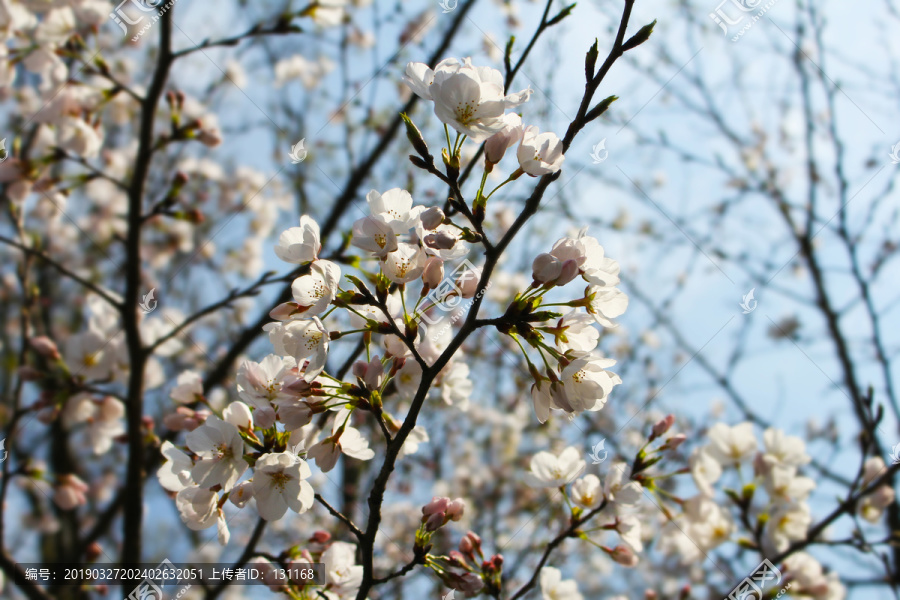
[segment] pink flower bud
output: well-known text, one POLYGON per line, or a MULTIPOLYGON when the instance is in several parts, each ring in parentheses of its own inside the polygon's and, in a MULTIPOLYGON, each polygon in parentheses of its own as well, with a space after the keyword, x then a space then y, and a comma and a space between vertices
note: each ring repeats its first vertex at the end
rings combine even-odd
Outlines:
POLYGON ((674 423, 675 418, 673 414, 666 415, 666 417, 655 424, 652 429, 652 437, 657 438, 663 435, 671 428, 674 423))
POLYGON ((462 498, 458 498, 449 503, 446 514, 449 519, 455 522, 459 521, 463 515, 465 507, 465 503, 462 498))
POLYGON ((384 370, 380 357, 376 355, 372 357, 371 361, 367 365, 364 381, 366 385, 369 389, 376 390, 380 389, 382 383, 384 370))
POLYGON ((562 268, 562 263, 555 257, 547 253, 542 253, 535 258, 533 262, 533 279, 537 282, 543 284, 549 283, 555 281, 560 275, 562 268))
POLYGON ((482 272, 480 268, 476 268, 474 269, 468 269, 462 273, 456 281, 456 285, 460 291, 463 298, 470 298, 474 297, 478 290, 478 285, 482 272))
POLYGON ((352 372, 355 377, 362 379, 366 376, 367 364, 365 361, 358 361, 353 364, 352 368, 352 372))
POLYGON ((431 233, 425 236, 424 242, 427 247, 438 250, 443 250, 452 249, 455 245, 458 239, 446 232, 437 232, 435 233, 431 233))
POLYGON ((463 574, 459 578, 458 586, 456 589, 467 594, 476 594, 483 589, 484 584, 480 576, 473 573, 468 572, 463 574))
POLYGON ((439 286, 444 277, 443 261, 438 257, 433 256, 426 260, 422 276, 423 283, 430 289, 434 289, 439 286))
POLYGON ((678 448, 681 444, 685 442, 687 438, 685 434, 678 434, 668 439, 661 449, 666 450, 674 450, 678 448))
POLYGON ((435 229, 442 224, 445 217, 444 211, 437 207, 430 207, 421 213, 420 219, 424 228, 425 229, 430 231, 435 229))
POLYGON ((612 549, 609 553, 610 557, 617 563, 630 568, 638 565, 639 559, 629 547, 619 545, 612 549))
POLYGON ((51 361, 58 361, 61 357, 57 346, 48 336, 36 336, 38 337, 31 338, 29 342, 32 347, 38 354, 51 361))
POLYGON ((565 261, 562 266, 560 274, 556 281, 556 285, 561 286, 565 285, 575 279, 579 273, 579 267, 577 261, 569 259, 565 261))
POLYGON ((450 503, 450 499, 446 497, 433 497, 432 501, 431 501, 422 508, 422 512, 424 516, 429 516, 433 514, 441 513, 441 514, 445 513, 450 503))
POLYGON ((432 532, 437 530, 445 524, 445 513, 434 513, 427 517, 425 521, 425 527, 426 531, 432 532))
POLYGON ((314 543, 323 544, 327 543, 331 539, 331 535, 328 531, 319 530, 314 532, 309 541, 314 543))
POLYGON ((502 130, 488 138, 485 142, 485 157, 487 162, 493 165, 499 163, 502 159, 506 151, 511 147, 522 141, 524 131, 521 117, 514 113, 507 113, 503 118, 506 124, 502 130))

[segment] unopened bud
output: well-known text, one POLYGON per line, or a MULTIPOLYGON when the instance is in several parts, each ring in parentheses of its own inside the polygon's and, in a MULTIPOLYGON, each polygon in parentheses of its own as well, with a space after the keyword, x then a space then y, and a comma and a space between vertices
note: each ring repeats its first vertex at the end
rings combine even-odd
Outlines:
POLYGON ((462 518, 465 508, 465 503, 462 498, 458 498, 449 503, 446 514, 449 519, 456 522, 462 518))
POLYGON ((438 207, 430 207, 421 213, 420 217, 423 227, 427 230, 431 231, 435 229, 443 223, 445 216, 444 212, 438 207))
POLYGON ((671 428, 674 423, 675 418, 673 414, 666 415, 666 417, 655 424, 652 429, 652 438, 654 439, 659 437, 663 435, 671 428))
POLYGON ((561 286, 565 285, 575 279, 579 273, 579 267, 576 261, 570 259, 563 263, 560 274, 556 281, 556 285, 561 286))
POLYGON ((548 253, 544 253, 537 256, 533 262, 533 280, 541 284, 545 284, 556 280, 561 275, 562 265, 557 258, 548 253))
POLYGON ((427 259, 425 265, 422 276, 423 283, 428 289, 436 289, 444 277, 443 261, 438 257, 433 256, 427 259))
POLYGON ((38 354, 51 361, 58 361, 61 357, 57 345, 48 336, 36 336, 38 337, 31 338, 29 342, 32 347, 38 354))
POLYGON ((678 434, 668 439, 661 449, 666 450, 674 450, 678 448, 681 444, 685 442, 687 438, 685 434, 678 434))
POLYGON ((455 245, 458 239, 446 232, 435 232, 425 236, 424 241, 425 245, 432 249, 443 250, 452 249, 455 245))

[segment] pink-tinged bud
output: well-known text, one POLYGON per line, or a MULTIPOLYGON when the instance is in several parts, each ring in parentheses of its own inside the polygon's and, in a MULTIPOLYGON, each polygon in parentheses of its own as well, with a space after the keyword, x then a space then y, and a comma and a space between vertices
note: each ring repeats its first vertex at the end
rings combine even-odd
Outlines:
POLYGON ((671 428, 674 423, 675 418, 673 414, 669 414, 663 419, 658 422, 653 426, 651 435, 653 439, 657 438, 663 435, 671 428))
POLYGON ((358 361, 353 364, 352 371, 353 375, 358 378, 362 379, 365 377, 367 369, 367 363, 364 361, 358 361))
POLYGON ((462 498, 458 498, 450 502, 446 511, 446 516, 451 520, 455 522, 459 521, 462 517, 465 509, 465 503, 462 498))
POLYGON ((384 368, 380 358, 378 355, 372 357, 371 361, 367 365, 364 381, 367 387, 372 390, 376 390, 380 389, 383 379, 384 368))
POLYGON ((484 588, 484 583, 479 576, 474 573, 463 573, 459 578, 459 579, 456 589, 466 594, 476 594, 484 588))
POLYGON ((442 231, 428 234, 424 238, 424 242, 427 247, 438 250, 443 250, 452 249, 455 245, 458 239, 448 233, 442 231))
POLYGON ((443 261, 438 257, 434 256, 427 259, 425 265, 422 276, 422 279, 425 286, 430 289, 434 289, 439 286, 444 277, 443 261))
POLYGON ((47 359, 55 362, 61 358, 57 345, 48 336, 36 336, 38 337, 31 338, 29 342, 32 347, 38 354, 47 359))
POLYGON ((577 261, 569 259, 563 263, 559 277, 557 278, 556 285, 561 286, 565 285, 575 279, 579 274, 580 270, 577 261))
POLYGON ((509 148, 521 142, 524 132, 522 121, 520 116, 514 113, 507 113, 503 118, 506 124, 499 132, 488 138, 485 142, 485 157, 487 162, 493 165, 499 163, 509 148))
POLYGON ((456 285, 460 292, 463 298, 473 298, 476 294, 478 290, 478 285, 482 272, 481 268, 466 269, 459 277, 456 282, 456 285))
POLYGON ((23 365, 17 369, 17 373, 19 378, 23 381, 34 381, 38 380, 42 377, 42 373, 36 369, 27 365, 23 365))
POLYGON ((681 590, 679 598, 679 600, 686 600, 690 597, 691 593, 691 586, 687 583, 681 590))
POLYGON ((460 550, 467 555, 470 559, 474 560, 474 555, 476 552, 479 556, 483 556, 481 545, 481 537, 471 531, 469 531, 462 539, 460 542, 460 550))
POLYGON ((142 426, 149 432, 153 432, 155 428, 155 421, 153 417, 148 415, 146 415, 141 418, 142 426))
POLYGON ((444 212, 438 207, 430 207, 421 213, 420 219, 424 228, 425 229, 430 231, 435 229, 443 223, 445 216, 444 212))
POLYGON ((658 594, 653 590, 649 590, 649 589, 645 591, 645 600, 658 600, 658 594))
POLYGON ((424 516, 428 516, 439 513, 442 514, 446 512, 451 500, 446 497, 433 497, 432 501, 431 501, 422 508, 422 512, 424 516))
POLYGON ((60 482, 55 490, 53 498, 54 502, 63 510, 71 510, 79 506, 86 504, 86 494, 90 488, 79 478, 73 474, 66 474, 59 477, 60 482))
POLYGON ((687 438, 685 434, 678 434, 668 439, 661 449, 666 450, 674 450, 678 448, 681 444, 685 442, 687 438))
POLYGON ((425 527, 426 531, 432 532, 437 530, 445 524, 445 513, 435 513, 426 517, 425 523, 425 527))
POLYGON ((639 559, 629 547, 619 545, 609 551, 610 557, 617 563, 630 568, 634 567, 638 564, 639 559))
POLYGON ((533 277, 534 281, 543 284, 549 283, 554 281, 560 276, 562 269, 562 263, 555 257, 548 253, 544 253, 537 256, 533 262, 533 277))
POLYGON ((451 550, 449 553, 449 557, 454 564, 461 567, 466 567, 467 563, 465 556, 457 550, 451 550))
POLYGON ((498 571, 501 569, 504 562, 503 556, 500 554, 495 554, 491 559, 491 563, 494 570, 498 571))
POLYGON ((332 537, 330 533, 326 531, 320 530, 315 532, 314 532, 309 541, 314 543, 323 544, 327 543, 332 537))

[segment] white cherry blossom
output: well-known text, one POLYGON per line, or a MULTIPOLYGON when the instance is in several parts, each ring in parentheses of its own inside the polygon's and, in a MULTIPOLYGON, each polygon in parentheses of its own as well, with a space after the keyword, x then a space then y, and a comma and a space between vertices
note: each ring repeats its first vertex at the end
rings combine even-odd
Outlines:
POLYGON ((434 113, 441 121, 476 142, 480 142, 503 129, 506 123, 503 117, 506 110, 521 105, 529 99, 532 91, 527 89, 514 94, 505 95, 503 77, 499 71, 491 68, 473 66, 470 57, 461 62, 453 57, 440 62, 433 70, 422 63, 408 63, 404 80, 412 91, 424 99, 434 101, 434 113))
POLYGON ((306 512, 314 503, 314 492, 312 486, 306 481, 311 475, 311 470, 305 461, 288 452, 265 454, 258 459, 254 468, 253 485, 252 490, 260 517, 271 522, 282 518, 288 509, 298 513, 306 512))
POLYGON ((517 152, 517 156, 521 169, 530 176, 541 176, 554 173, 560 170, 565 158, 562 141, 552 132, 540 133, 537 126, 527 126, 524 131, 522 140, 517 152))
POLYGON ((320 230, 317 222, 307 215, 303 215, 300 219, 300 226, 287 229, 280 235, 278 243, 275 247, 275 253, 281 260, 293 264, 302 264, 316 260, 317 256, 321 249, 320 230))
POLYGON ((543 567, 540 573, 540 587, 543 600, 583 600, 583 596, 578 591, 577 583, 573 580, 563 580, 561 572, 557 569, 552 567, 543 567))
POLYGON ((236 426, 211 415, 203 425, 188 433, 186 439, 188 447, 201 458, 194 466, 191 473, 192 478, 199 486, 208 488, 220 484, 226 492, 230 490, 249 465, 243 458, 244 442, 236 426))
POLYGON ((526 481, 530 486, 538 488, 552 488, 564 486, 579 476, 585 468, 586 463, 581 457, 581 453, 571 446, 564 449, 558 456, 546 451, 539 452, 532 457, 530 465, 531 469, 526 476, 526 481))

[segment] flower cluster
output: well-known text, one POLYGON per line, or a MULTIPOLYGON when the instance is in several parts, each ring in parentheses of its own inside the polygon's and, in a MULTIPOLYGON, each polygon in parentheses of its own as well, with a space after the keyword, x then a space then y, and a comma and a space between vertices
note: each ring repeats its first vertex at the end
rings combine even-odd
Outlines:
POLYGON ((812 519, 807 499, 816 486, 815 480, 801 474, 801 468, 811 462, 801 438, 786 435, 780 430, 771 427, 763 433, 763 447, 761 451, 752 423, 747 422, 732 426, 718 422, 707 433, 709 443, 695 450, 690 458, 690 470, 699 493, 683 502, 683 513, 677 520, 678 529, 669 527, 659 543, 667 552, 678 555, 687 564, 731 539, 738 529, 738 522, 757 523, 759 535, 755 541, 764 552, 773 553, 784 551, 794 541, 805 539, 812 519), (741 491, 726 491, 731 505, 717 499, 713 485, 731 471, 744 482, 741 491), (739 516, 735 516, 733 509, 738 510, 739 516))

